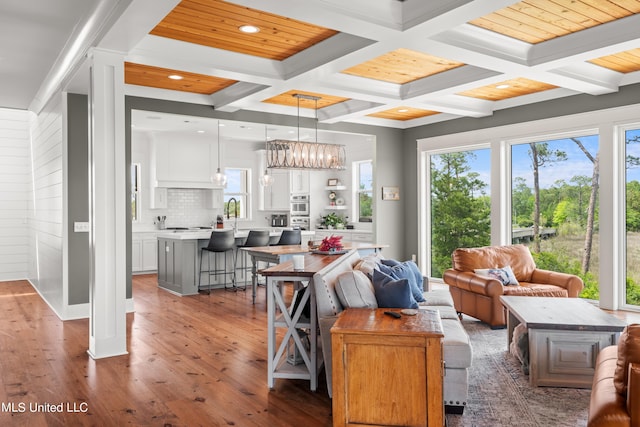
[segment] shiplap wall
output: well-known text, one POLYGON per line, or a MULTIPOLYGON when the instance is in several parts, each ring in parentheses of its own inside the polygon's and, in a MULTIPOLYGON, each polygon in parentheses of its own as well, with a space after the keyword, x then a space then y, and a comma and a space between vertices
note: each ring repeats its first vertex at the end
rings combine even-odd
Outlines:
POLYGON ((30 186, 31 179, 29 121, 30 113, 20 110, 0 109, 0 260, 0 281, 23 279, 28 278, 29 248, 29 229, 28 225, 29 209, 31 191, 30 186))
POLYGON ((51 307, 58 313, 63 313, 63 163, 63 95, 54 96, 44 110, 32 119, 30 128, 32 141, 33 187, 34 195, 30 223, 31 260, 29 274, 29 278, 51 307))

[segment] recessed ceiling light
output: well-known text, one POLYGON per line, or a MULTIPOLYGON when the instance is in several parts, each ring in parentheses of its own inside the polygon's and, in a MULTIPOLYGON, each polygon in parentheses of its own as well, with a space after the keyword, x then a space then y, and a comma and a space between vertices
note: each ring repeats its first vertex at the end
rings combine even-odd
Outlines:
POLYGON ((182 80, 183 78, 182 76, 178 75, 169 75, 168 78, 174 80, 182 80))
POLYGON ((398 112, 401 113, 405 113, 409 111, 410 110, 406 109, 402 108, 404 109, 399 109, 398 112))
POLYGON ((498 89, 505 89, 510 87, 510 85, 506 84, 501 84, 495 87, 498 89))
POLYGON ((205 133, 205 131, 203 130, 198 130, 197 133, 205 133))
POLYGON ((258 33, 260 30, 261 29, 257 27, 252 25, 243 25, 239 27, 239 30, 244 33, 251 34, 258 33))

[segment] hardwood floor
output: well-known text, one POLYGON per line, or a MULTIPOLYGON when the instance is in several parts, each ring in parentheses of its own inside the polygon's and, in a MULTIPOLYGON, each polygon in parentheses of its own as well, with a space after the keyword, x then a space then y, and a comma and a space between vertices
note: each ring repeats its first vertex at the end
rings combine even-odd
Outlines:
POLYGON ((33 426, 135 425, 140 426, 328 426, 332 424, 330 402, 322 373, 317 392, 310 392, 308 380, 277 380, 273 391, 267 388, 267 324, 264 289, 260 288, 256 305, 251 305, 251 291, 234 293, 219 290, 207 295, 179 297, 157 288, 155 275, 134 276, 133 293, 136 312, 127 315, 129 355, 98 360, 91 359, 86 352, 88 345, 88 320, 61 321, 26 281, 0 282, 0 320, 3 326, 0 338, 0 425, 33 426), (36 405, 50 405, 44 411, 36 412, 36 405), (63 412, 52 412, 60 405, 63 412))

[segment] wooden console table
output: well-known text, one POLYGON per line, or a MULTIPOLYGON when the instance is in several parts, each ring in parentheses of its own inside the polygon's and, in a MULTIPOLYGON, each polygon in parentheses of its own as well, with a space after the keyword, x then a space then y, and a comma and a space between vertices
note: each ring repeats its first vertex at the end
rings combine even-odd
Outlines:
POLYGON ((444 423, 443 384, 444 370, 442 340, 444 336, 439 314, 434 310, 420 310, 416 316, 403 316, 397 319, 383 313, 388 310, 401 311, 396 309, 350 309, 343 311, 331 330, 332 337, 333 395, 333 426, 377 425, 442 427, 444 423))
POLYGON ((323 255, 305 254, 304 270, 300 271, 293 270, 293 262, 290 260, 260 271, 267 279, 268 342, 268 388, 274 388, 276 378, 301 379, 309 380, 311 390, 316 392, 318 375, 322 359, 321 349, 318 345, 317 309, 313 284, 313 275, 327 265, 335 261, 339 255, 323 255), (303 292, 301 301, 296 311, 291 314, 283 298, 281 288, 285 282, 309 282, 299 291, 303 292), (288 350, 296 350, 302 359, 302 363, 294 364, 288 362, 288 350), (309 333, 309 348, 305 346, 298 333, 298 329, 307 329, 309 333), (305 318, 302 313, 307 300, 310 304, 310 318, 305 318), (276 333, 277 328, 281 328, 286 331, 283 339, 278 343, 276 333))

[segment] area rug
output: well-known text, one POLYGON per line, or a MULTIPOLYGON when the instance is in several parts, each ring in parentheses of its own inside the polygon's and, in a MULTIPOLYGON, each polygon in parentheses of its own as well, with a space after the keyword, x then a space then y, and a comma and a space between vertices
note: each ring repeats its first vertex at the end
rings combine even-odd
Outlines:
POLYGON ((473 360, 469 375, 469 401, 463 415, 447 415, 447 427, 494 427, 503 426, 534 427, 541 426, 566 427, 587 426, 590 389, 559 388, 551 387, 532 387, 529 383, 529 377, 523 373, 518 360, 507 351, 507 329, 492 330, 484 323, 465 317, 462 323, 470 336, 473 349, 473 360))

